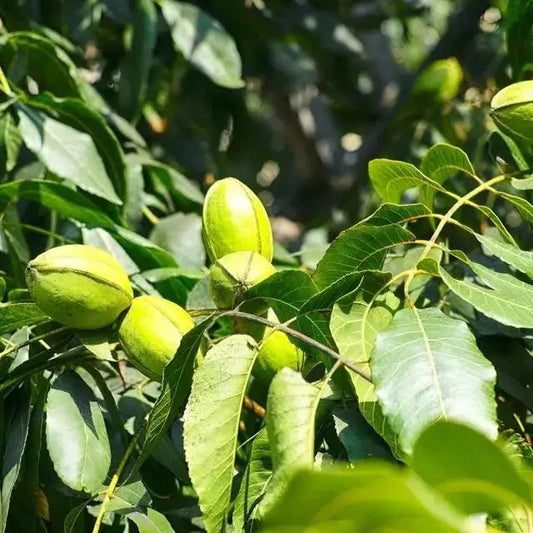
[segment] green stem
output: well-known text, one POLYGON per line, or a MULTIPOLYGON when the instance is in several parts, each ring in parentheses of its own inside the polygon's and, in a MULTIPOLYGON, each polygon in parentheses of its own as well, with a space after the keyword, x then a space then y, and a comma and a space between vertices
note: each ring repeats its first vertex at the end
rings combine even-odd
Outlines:
POLYGON ((6 77, 2 68, 0 66, 0 90, 9 96, 13 96, 13 93, 11 89, 8 81, 6 77))
MULTIPOLYGON (((464 196, 459 198, 455 204, 450 208, 440 221, 438 225, 418 259, 417 264, 426 258, 447 223, 451 221, 456 211, 469 202, 469 200, 478 194, 490 188, 495 184, 508 179, 508 176, 504 175, 499 175, 486 182, 484 182, 464 196)), ((409 290, 413 279, 414 279, 416 267, 410 270, 411 271, 405 282, 404 291, 407 305, 412 308, 414 305, 409 295, 409 290)))

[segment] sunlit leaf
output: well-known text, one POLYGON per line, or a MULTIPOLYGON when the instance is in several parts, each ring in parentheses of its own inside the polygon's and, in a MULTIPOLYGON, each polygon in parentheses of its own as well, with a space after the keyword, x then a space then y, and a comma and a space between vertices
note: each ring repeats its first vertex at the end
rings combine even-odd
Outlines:
POLYGON ((9 304, 0 304, 0 334, 13 331, 24 326, 32 325, 47 320, 47 316, 33 303, 11 303, 9 304))
POLYGON ((386 202, 399 203, 404 192, 408 189, 429 183, 425 175, 413 165, 405 162, 386 159, 374 159, 369 164, 368 168, 370 179, 375 190, 382 200, 386 202))
POLYGON ((163 372, 162 390, 151 412, 146 429, 144 443, 136 463, 138 468, 154 449, 186 401, 191 386, 194 366, 205 332, 213 324, 213 318, 207 318, 202 322, 183 336, 175 356, 167 365, 163 372))
POLYGON ((509 506, 524 504, 532 505, 532 488, 500 446, 471 428, 454 423, 439 421, 423 432, 416 442, 413 452, 412 466, 416 473, 437 491, 441 492, 455 507, 468 514, 496 511, 509 506))
POLYGON ((533 328, 533 315, 530 304, 533 298, 533 286, 523 282, 508 274, 496 272, 476 263, 471 263, 470 267, 484 285, 482 285, 469 281, 456 279, 440 266, 440 273, 443 280, 449 288, 459 297, 472 305, 479 311, 503 324, 514 327, 533 328))
POLYGON ((208 353, 194 375, 191 393, 184 416, 184 442, 186 458, 192 483, 197 493, 207 533, 217 533, 223 529, 229 509, 238 431, 242 403, 246 388, 257 353, 257 346, 251 337, 244 335, 233 335, 215 345, 208 353))
POLYGON ((305 531, 355 533, 364 533, 372 531, 394 531, 400 533, 411 533, 415 531, 438 533, 464 533, 468 531, 464 519, 443 500, 439 499, 428 485, 387 463, 362 464, 353 470, 343 470, 303 471, 294 476, 279 502, 266 518, 265 531, 272 533, 294 533, 305 531))
POLYGON ((483 357, 476 344, 475 339, 464 322, 447 317, 441 310, 431 308, 425 309, 408 308, 397 312, 389 326, 378 333, 370 361, 372 376, 380 403, 391 427, 398 436, 401 448, 409 454, 417 437, 429 425, 439 419, 460 421, 478 429, 492 439, 497 436, 496 411, 494 392, 496 373, 490 362, 483 357))
MULTIPOLYGON (((422 160, 420 168, 422 173, 441 185, 450 178, 461 173, 471 176, 475 176, 475 171, 466 153, 459 148, 445 143, 441 143, 432 146, 422 160)), ((424 184, 420 189, 420 195, 421 201, 431 209, 433 207, 433 203, 436 191, 433 187, 424 184)))
POLYGON ((59 176, 68 180, 83 189, 117 204, 122 203, 112 185, 102 160, 91 137, 86 133, 67 125, 52 118, 48 115, 25 104, 17 104, 17 109, 22 136, 27 147, 36 154, 46 167, 59 176))

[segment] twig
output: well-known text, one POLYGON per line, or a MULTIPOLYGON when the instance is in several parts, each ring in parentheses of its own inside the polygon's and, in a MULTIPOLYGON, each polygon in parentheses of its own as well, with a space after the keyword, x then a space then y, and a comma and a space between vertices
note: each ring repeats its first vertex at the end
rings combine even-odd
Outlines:
POLYGON ((100 529, 106 510, 106 506, 112 497, 118 483, 120 477, 133 451, 142 432, 142 431, 137 432, 129 444, 124 454, 118 467, 113 476, 109 485, 104 494, 104 497, 97 517, 93 529, 93 533, 98 533, 100 529))
POLYGON ((264 418, 266 413, 265 408, 247 396, 245 396, 243 400, 243 408, 253 413, 260 418, 264 418))
POLYGON ((67 327, 61 327, 56 329, 35 337, 33 337, 27 340, 12 346, 6 350, 0 353, 0 358, 4 357, 10 354, 19 350, 24 347, 34 343, 45 339, 51 336, 64 331, 68 329, 67 327))
POLYGON ((233 316, 239 318, 262 324, 269 327, 274 328, 311 346, 321 351, 336 361, 338 361, 343 365, 351 370, 370 383, 372 382, 370 375, 366 372, 360 369, 353 363, 343 358, 336 352, 323 344, 300 332, 280 324, 255 315, 239 311, 233 311, 223 311, 222 313, 229 316, 233 316))
POLYGON ((145 205, 142 209, 142 214, 154 225, 155 225, 159 222, 159 218, 146 206, 145 205))
POLYGON ((0 90, 9 96, 13 96, 13 93, 11 89, 8 81, 1 67, 0 68, 0 90))
MULTIPOLYGON (((417 264, 426 258, 446 224, 450 221, 457 210, 478 194, 486 190, 490 189, 493 185, 508 179, 509 175, 499 175, 486 182, 481 183, 480 185, 462 197, 458 199, 456 203, 452 206, 440 221, 428 242, 417 261, 417 264)), ((409 289, 412 281, 415 275, 415 269, 414 267, 406 280, 404 287, 404 291, 406 302, 409 307, 415 307, 409 295, 409 289)))

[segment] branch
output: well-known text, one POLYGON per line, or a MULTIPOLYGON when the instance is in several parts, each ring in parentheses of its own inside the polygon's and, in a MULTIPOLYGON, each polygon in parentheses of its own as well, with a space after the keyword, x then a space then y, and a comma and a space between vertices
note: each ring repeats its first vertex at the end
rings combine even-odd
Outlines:
POLYGON ((319 350, 352 371, 367 381, 372 383, 371 377, 368 373, 360 369, 353 363, 343 358, 336 352, 323 344, 300 332, 278 323, 259 317, 255 315, 239 311, 226 310, 228 311, 221 311, 221 314, 243 319, 262 324, 271 328, 278 330, 311 346, 319 350))

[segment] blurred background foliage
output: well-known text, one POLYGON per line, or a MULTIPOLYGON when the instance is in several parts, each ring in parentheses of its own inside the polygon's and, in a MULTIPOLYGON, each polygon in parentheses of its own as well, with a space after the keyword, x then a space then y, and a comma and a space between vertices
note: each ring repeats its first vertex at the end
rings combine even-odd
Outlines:
MULTIPOLYGON (((190 14, 163 9, 151 0, 2 0, 0 6, 3 33, 30 30, 48 37, 77 64, 84 78, 105 100, 108 106, 133 123, 156 158, 171 164, 205 188, 216 178, 235 175, 255 189, 271 213, 276 239, 294 252, 304 243, 318 246, 340 230, 368 213, 376 204, 368 188, 367 163, 376 156, 418 162, 432 144, 445 141, 463 148, 483 174, 494 170, 483 166, 486 143, 491 127, 487 106, 497 87, 529 76, 532 52, 526 12, 533 9, 533 2, 513 0, 209 0, 193 2, 190 14), (212 22, 220 31, 215 36, 223 71, 206 70, 206 57, 195 57, 189 36, 171 30, 179 17, 197 17, 196 39, 212 22)), ((37 61, 30 49, 12 42, 2 47, 1 59, 9 78, 24 83, 25 62, 37 61)), ((161 187, 142 199, 158 217, 168 215, 168 205, 161 187)), ((38 88, 69 97, 69 87, 61 87, 59 77, 43 72, 38 88)), ((133 212, 134 230, 147 232, 150 224, 133 212)), ((181 204, 180 211, 197 210, 199 204, 181 204)))

